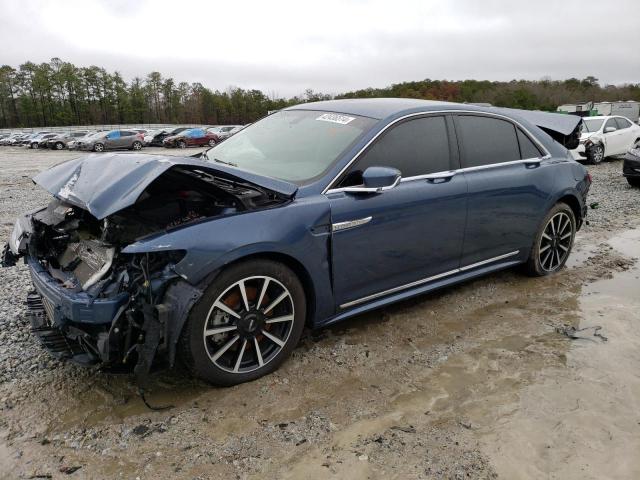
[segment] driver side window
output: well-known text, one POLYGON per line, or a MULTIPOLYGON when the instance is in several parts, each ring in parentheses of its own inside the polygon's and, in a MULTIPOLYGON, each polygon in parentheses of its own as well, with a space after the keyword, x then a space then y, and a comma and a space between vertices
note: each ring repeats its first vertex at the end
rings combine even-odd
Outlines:
POLYGON ((390 167, 398 169, 404 178, 451 170, 449 139, 446 122, 444 116, 432 116, 405 121, 391 128, 380 136, 356 161, 348 170, 340 183, 340 187, 362 185, 362 174, 369 166, 379 166, 390 167))
POLYGON ((615 129, 617 129, 618 128, 616 122, 614 118, 610 118, 605 124, 603 128, 603 132, 606 133, 606 129, 610 127, 612 127, 615 129))

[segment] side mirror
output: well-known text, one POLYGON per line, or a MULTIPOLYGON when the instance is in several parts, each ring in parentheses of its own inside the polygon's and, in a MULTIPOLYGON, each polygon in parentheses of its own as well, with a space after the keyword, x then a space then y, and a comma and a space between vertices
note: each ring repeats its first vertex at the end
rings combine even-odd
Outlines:
POLYGON ((397 186, 401 179, 401 173, 398 169, 387 167, 370 166, 362 173, 363 183, 363 187, 347 187, 342 190, 347 192, 358 193, 377 193, 392 189, 397 186))
POLYGON ((610 127, 605 127, 604 132, 605 133, 609 133, 614 132, 618 129, 616 127, 608 126, 610 127))

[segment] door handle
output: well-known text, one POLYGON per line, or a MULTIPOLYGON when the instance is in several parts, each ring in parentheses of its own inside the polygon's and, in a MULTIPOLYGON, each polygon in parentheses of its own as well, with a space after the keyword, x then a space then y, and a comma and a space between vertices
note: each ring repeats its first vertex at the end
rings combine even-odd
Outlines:
POLYGON ((541 159, 539 158, 535 158, 533 159, 528 159, 523 162, 527 168, 532 168, 540 166, 541 162, 541 159))
POLYGON ((456 175, 456 171, 448 171, 446 172, 442 172, 426 175, 423 178, 427 180, 428 182, 433 183, 441 183, 449 180, 456 175))

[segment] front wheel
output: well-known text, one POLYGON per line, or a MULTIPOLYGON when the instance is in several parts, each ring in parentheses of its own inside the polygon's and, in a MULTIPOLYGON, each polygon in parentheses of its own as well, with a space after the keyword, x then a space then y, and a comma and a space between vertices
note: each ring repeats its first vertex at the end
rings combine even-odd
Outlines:
POLYGON ((182 141, 179 141, 177 144, 178 148, 179 148, 183 149, 187 147, 187 146, 186 142, 182 141))
POLYGON ((208 145, 212 147, 216 145, 216 141, 212 139, 208 141, 208 145))
POLYGON ((64 148, 64 144, 61 142, 56 142, 55 147, 55 149, 60 150, 62 150, 64 148))
POLYGON ((587 150, 587 158, 589 163, 595 165, 601 163, 605 157, 605 153, 604 148, 602 144, 596 144, 587 150))
POLYGON ((630 185, 634 187, 640 187, 640 177, 626 177, 629 184, 630 185))
POLYGON ((37 149, 39 148, 39 144, 37 143, 32 143, 31 146, 32 149, 37 149))
POLYGON ((297 276, 285 265, 268 260, 250 260, 230 267, 222 272, 207 289, 198 303, 192 310, 180 338, 179 350, 182 360, 194 375, 210 383, 222 386, 229 386, 256 379, 274 371, 290 355, 302 335, 306 314, 306 301, 303 288, 297 276))
POLYGON ((573 243, 576 231, 576 220, 572 209, 564 203, 557 203, 549 212, 542 223, 542 226, 537 234, 526 265, 527 273, 533 276, 545 276, 559 271, 565 264, 569 256, 573 243))

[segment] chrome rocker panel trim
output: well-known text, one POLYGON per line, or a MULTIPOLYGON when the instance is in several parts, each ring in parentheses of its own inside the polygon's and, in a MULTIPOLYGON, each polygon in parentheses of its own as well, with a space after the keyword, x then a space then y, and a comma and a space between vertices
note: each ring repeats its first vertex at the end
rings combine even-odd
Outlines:
POLYGON ((520 250, 516 250, 499 256, 494 257, 472 264, 452 270, 396 287, 348 302, 340 305, 340 309, 345 309, 398 292, 409 289, 440 279, 459 273, 468 271, 485 265, 512 257, 520 253, 520 250))

